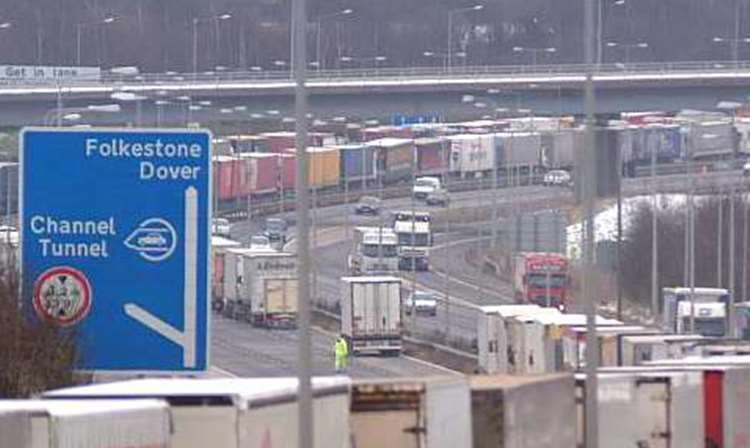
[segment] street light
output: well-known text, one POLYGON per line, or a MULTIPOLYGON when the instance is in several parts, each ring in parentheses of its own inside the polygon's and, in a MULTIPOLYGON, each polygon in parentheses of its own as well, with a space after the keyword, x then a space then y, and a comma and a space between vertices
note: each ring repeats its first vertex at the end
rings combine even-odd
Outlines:
POLYGON ((83 114, 88 113, 117 113, 121 111, 119 104, 102 104, 98 105, 89 105, 82 107, 55 108, 48 111, 44 117, 44 125, 51 125, 53 120, 56 121, 57 127, 61 126, 62 120, 73 121, 80 119, 83 114))
POLYGON ((334 13, 319 16, 317 21, 316 36, 316 54, 317 70, 321 70, 322 66, 324 65, 324 61, 321 57, 321 40, 322 20, 329 19, 341 16, 345 16, 349 15, 353 13, 353 9, 348 8, 334 13))
POLYGON ((82 29, 85 27, 93 27, 108 24, 114 23, 118 18, 114 16, 108 16, 104 18, 104 19, 92 22, 88 22, 80 23, 76 24, 76 65, 79 66, 81 65, 81 39, 82 29))
POLYGON ((733 38, 714 36, 711 42, 718 43, 727 43, 731 44, 732 59, 736 64, 739 58, 739 43, 750 43, 750 37, 738 38, 733 38))
POLYGON ((448 11, 448 42, 447 49, 448 55, 446 65, 449 72, 452 65, 452 30, 453 26, 452 22, 453 18, 453 14, 464 12, 473 11, 478 11, 483 9, 485 5, 479 4, 468 7, 455 9, 448 11))
POLYGON ((197 39, 197 28, 200 23, 212 21, 222 21, 227 20, 232 18, 232 14, 227 13, 217 15, 208 17, 194 17, 192 20, 192 58, 193 72, 194 76, 198 73, 197 62, 197 48, 198 44, 197 39))
POLYGON ((359 63, 361 69, 361 67, 363 62, 368 62, 372 61, 375 67, 377 67, 378 63, 386 61, 388 57, 380 55, 382 56, 366 57, 359 57, 343 56, 338 59, 342 62, 355 62, 359 63))
POLYGON ((630 49, 648 49, 649 47, 647 42, 628 43, 624 43, 614 42, 611 41, 606 43, 607 48, 623 48, 625 53, 625 58, 624 63, 627 64, 629 63, 630 49))
MULTIPOLYGON (((450 57, 450 53, 444 53, 429 51, 424 51, 422 56, 428 57, 432 57, 443 58, 443 63, 445 69, 448 65, 448 61, 450 57)), ((457 52, 453 55, 460 58, 464 58, 467 56, 466 52, 457 52)))
POLYGON ((555 47, 535 48, 530 48, 526 47, 514 46, 512 50, 517 53, 530 53, 532 56, 532 66, 536 65, 537 61, 537 54, 542 53, 556 53, 557 49, 555 47))

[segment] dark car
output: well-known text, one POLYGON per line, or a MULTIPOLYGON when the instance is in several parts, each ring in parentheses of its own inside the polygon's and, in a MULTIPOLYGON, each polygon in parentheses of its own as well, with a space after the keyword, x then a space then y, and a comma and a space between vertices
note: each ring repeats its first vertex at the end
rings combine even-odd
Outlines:
POLYGON ((381 208, 381 202, 378 198, 370 196, 363 196, 354 207, 354 213, 364 215, 379 215, 381 208))
POLYGON ((450 201, 448 192, 444 189, 438 189, 426 195, 425 202, 428 205, 440 206, 444 207, 448 206, 450 201))
POLYGON ((283 244, 287 242, 286 241, 287 223, 283 219, 277 218, 269 218, 265 220, 264 229, 264 235, 268 238, 271 243, 279 243, 283 244))

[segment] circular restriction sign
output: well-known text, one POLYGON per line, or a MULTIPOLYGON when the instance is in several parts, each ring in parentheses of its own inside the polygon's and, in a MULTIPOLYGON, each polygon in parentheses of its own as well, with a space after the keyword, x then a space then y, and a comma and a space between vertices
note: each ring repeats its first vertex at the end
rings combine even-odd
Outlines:
POLYGON ((71 267, 61 266, 49 269, 39 276, 35 282, 34 289, 33 306, 38 316, 42 319, 63 326, 74 325, 83 319, 90 311, 92 299, 92 293, 90 284, 84 273, 71 267))

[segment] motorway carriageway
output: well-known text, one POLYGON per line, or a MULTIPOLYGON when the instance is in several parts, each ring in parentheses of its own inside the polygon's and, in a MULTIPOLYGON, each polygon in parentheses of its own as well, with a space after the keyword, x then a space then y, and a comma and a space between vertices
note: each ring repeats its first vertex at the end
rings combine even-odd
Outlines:
MULTIPOLYGON (((477 244, 477 231, 457 226, 457 231, 448 235, 436 234, 436 245, 432 248, 431 263, 438 271, 417 272, 417 288, 443 292, 445 281, 443 254, 447 242, 456 245, 451 248, 450 303, 450 316, 443 301, 436 317, 417 316, 415 329, 418 334, 429 334, 443 331, 450 324, 450 336, 467 342, 476 337, 476 305, 506 303, 510 300, 509 285, 501 286, 493 293, 482 287, 483 296, 478 298, 475 283, 479 278, 475 268, 465 266, 461 254, 473 244, 477 244)), ((257 329, 246 323, 233 321, 214 314, 212 324, 212 365, 238 376, 268 376, 291 375, 296 373, 297 342, 296 331, 257 329)), ((312 255, 318 269, 317 278, 318 297, 331 301, 339 295, 339 278, 346 274, 346 258, 351 243, 345 236, 346 214, 351 214, 351 206, 339 205, 317 209, 318 236, 312 255)), ((436 374, 446 374, 446 369, 408 357, 373 357, 355 357, 353 365, 348 373, 355 377, 385 377, 436 374)), ((566 189, 535 186, 527 186, 514 189, 500 189, 497 193, 497 201, 500 207, 507 207, 512 199, 527 201, 536 200, 548 200, 550 208, 573 195, 566 189)), ((333 372, 333 358, 332 351, 334 335, 315 329, 313 336, 314 374, 329 374, 333 372)), ((486 190, 479 194, 475 192, 454 193, 451 208, 491 207, 493 191, 486 190)), ((231 238, 247 244, 251 235, 260 232, 261 221, 242 221, 232 225, 231 238)), ((624 183, 623 194, 627 196, 647 193, 648 183, 640 179, 629 179, 624 183)), ((383 217, 389 210, 410 209, 411 201, 408 197, 383 201, 383 217)), ((682 188, 685 184, 683 175, 672 175, 659 177, 659 184, 666 188, 682 188)), ((377 225, 381 219, 352 216, 348 216, 350 225, 377 225)), ((737 181, 737 176, 729 176, 725 173, 712 173, 704 177, 710 180, 718 180, 724 184, 737 181)), ((489 276, 482 276, 482 286, 497 285, 489 276)), ((405 286, 410 289, 411 273, 402 271, 405 286)), ((276 215, 294 223, 294 212, 276 215)), ((427 208, 418 202, 416 209, 436 211, 441 208, 427 208)), ((405 316, 406 326, 413 325, 409 316, 405 316)), ((290 226, 288 234, 294 236, 294 227, 290 226)))

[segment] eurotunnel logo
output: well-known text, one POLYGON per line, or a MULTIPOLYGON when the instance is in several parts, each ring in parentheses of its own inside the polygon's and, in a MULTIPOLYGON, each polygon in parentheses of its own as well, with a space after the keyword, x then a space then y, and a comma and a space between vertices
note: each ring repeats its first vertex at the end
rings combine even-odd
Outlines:
POLYGON ((161 218, 151 218, 142 222, 130 235, 124 242, 125 246, 139 253, 141 257, 149 261, 156 262, 162 261, 170 257, 176 248, 177 242, 177 234, 174 227, 167 221, 161 218))
POLYGON ((34 289, 33 306, 40 319, 62 326, 68 326, 75 325, 87 316, 91 308, 92 302, 92 288, 86 276, 80 271, 70 267, 62 266, 49 269, 40 275, 35 282, 34 289))

